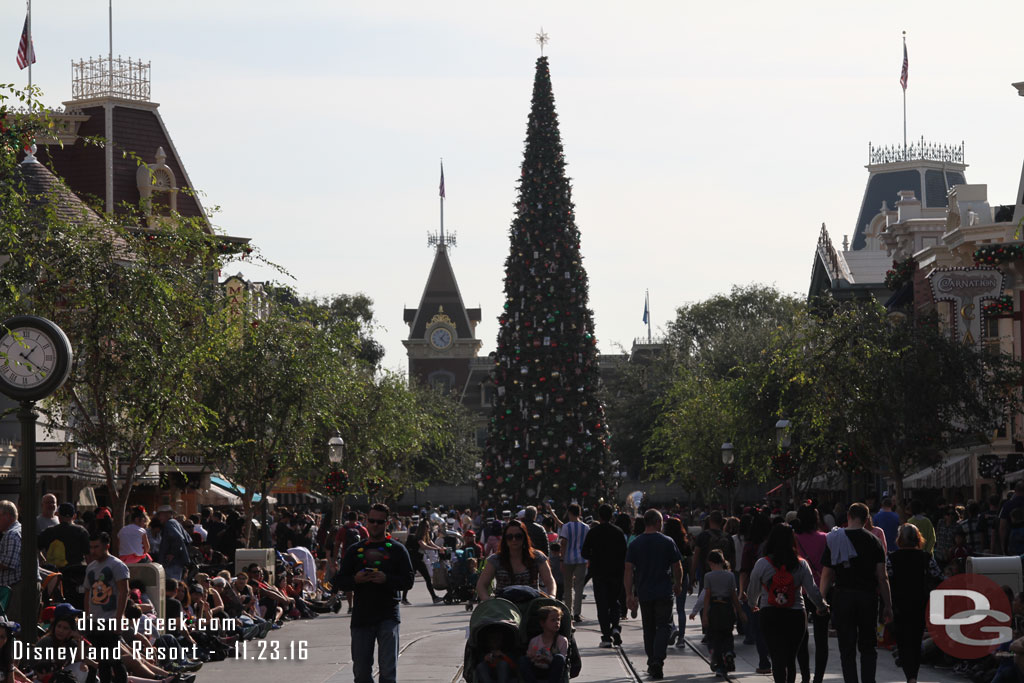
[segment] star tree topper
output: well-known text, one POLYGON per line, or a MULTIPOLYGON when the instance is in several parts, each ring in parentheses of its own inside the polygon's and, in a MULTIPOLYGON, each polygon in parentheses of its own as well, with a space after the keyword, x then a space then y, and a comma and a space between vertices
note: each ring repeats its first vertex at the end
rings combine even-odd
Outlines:
POLYGON ((544 50, 545 45, 550 41, 548 34, 543 31, 543 28, 541 28, 541 32, 537 33, 535 38, 540 46, 541 52, 541 56, 543 56, 544 50))

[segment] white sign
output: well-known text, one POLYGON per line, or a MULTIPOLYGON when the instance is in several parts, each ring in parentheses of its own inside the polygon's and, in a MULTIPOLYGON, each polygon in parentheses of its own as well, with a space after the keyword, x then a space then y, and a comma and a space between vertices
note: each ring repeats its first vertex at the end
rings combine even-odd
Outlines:
POLYGON ((954 317, 954 333, 963 344, 979 345, 982 338, 981 329, 982 301, 996 299, 1003 294, 1004 274, 996 268, 983 266, 968 268, 946 269, 937 269, 928 275, 934 300, 955 302, 956 306, 954 317))

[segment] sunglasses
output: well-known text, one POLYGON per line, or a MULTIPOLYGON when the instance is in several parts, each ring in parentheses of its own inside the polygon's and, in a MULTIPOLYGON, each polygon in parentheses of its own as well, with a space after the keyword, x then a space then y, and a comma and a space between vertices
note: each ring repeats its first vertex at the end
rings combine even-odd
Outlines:
POLYGON ((516 533, 514 534, 507 534, 505 537, 506 540, 524 540, 524 535, 520 533, 516 533))
POLYGON ((387 520, 385 519, 372 519, 368 518, 367 521, 368 524, 385 524, 387 520))

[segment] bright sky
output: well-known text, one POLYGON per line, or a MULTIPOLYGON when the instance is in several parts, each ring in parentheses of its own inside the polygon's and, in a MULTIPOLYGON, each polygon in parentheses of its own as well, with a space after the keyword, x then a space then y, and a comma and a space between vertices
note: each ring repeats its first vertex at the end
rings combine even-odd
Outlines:
MULTIPOLYGON (((250 236, 263 253, 295 276, 291 284, 309 295, 362 291, 373 298, 388 367, 405 369, 403 306, 417 306, 432 258, 425 235, 438 227, 438 159, 445 158, 446 228, 459 233, 452 259, 467 306, 482 306, 483 354, 494 348, 502 296, 502 278, 538 47, 533 38, 543 25, 551 40, 547 48, 601 350, 609 354, 647 332, 641 321, 645 288, 649 288, 656 335, 677 307, 745 283, 773 283, 784 291, 806 295, 817 232, 825 221, 837 246, 852 231, 866 180, 867 143, 894 144, 902 141, 901 30, 909 32, 908 136, 946 144, 965 141, 969 183, 987 183, 992 204, 1013 203, 1024 155, 1024 103, 1009 84, 1024 79, 1024 46, 1011 27, 1024 25, 1024 5, 1017 3, 966 5, 947 1, 828 3, 523 1, 515 3, 308 0, 288 3, 245 0, 178 0, 168 3, 114 1, 114 53, 152 61, 152 92, 192 181, 220 211, 214 222, 231 234, 250 236)), ((35 80, 51 105, 70 98, 70 60, 107 52, 107 3, 102 0, 37 0, 34 6, 35 80)), ((24 16, 22 3, 8 1, 3 8, 7 53, 0 81, 25 82, 14 61, 24 16)), ((256 280, 271 276, 255 267, 231 267, 256 280)))

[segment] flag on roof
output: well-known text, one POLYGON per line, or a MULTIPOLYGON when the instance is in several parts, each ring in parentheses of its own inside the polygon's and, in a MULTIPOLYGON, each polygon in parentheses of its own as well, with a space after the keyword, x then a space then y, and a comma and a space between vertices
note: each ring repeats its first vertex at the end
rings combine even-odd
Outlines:
POLYGON ((440 180, 439 191, 439 195, 441 198, 445 198, 445 187, 443 171, 443 162, 441 162, 440 180))

